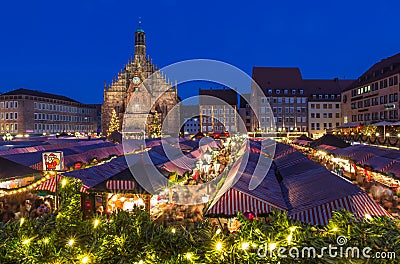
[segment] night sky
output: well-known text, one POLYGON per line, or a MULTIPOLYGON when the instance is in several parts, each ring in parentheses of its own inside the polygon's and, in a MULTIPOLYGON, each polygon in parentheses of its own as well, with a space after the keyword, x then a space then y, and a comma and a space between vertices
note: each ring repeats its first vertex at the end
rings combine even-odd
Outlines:
MULTIPOLYGON (((165 1, 96 0, 46 1, 21 0, 17 1, 1 1, 0 28, 1 35, 0 50, 0 93, 21 87, 65 95, 85 103, 101 103, 103 99, 103 80, 111 81, 113 77, 133 53, 133 39, 139 17, 141 16, 147 39, 147 50, 155 63, 161 67, 187 59, 206 58, 227 62, 250 74, 253 66, 300 67, 303 78, 356 78, 375 63, 384 58, 400 52, 399 18, 400 0, 370 1, 267 1, 188 1, 173 0, 165 1)), ((183 86, 178 93, 183 98, 196 94, 198 90, 183 86)))

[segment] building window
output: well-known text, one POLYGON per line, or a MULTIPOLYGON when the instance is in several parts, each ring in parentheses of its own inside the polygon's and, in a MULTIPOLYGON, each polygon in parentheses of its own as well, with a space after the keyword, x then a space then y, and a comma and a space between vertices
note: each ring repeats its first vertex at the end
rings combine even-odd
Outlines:
POLYGON ((272 89, 268 89, 268 94, 272 94, 272 89))
POLYGON ((276 91, 276 94, 280 94, 280 90, 278 88, 276 91))
POLYGON ((288 90, 286 89, 284 89, 284 94, 287 95, 288 94, 288 90))
POLYGON ((302 94, 300 95, 304 94, 304 90, 301 89, 299 92, 299 94, 302 94))

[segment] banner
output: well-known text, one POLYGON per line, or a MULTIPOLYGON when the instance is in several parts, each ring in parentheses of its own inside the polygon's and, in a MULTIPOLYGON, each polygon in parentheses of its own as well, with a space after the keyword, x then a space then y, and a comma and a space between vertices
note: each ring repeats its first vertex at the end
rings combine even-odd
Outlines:
POLYGON ((59 151, 55 152, 46 152, 42 153, 43 166, 43 170, 46 171, 60 171, 64 170, 64 161, 63 152, 59 151))

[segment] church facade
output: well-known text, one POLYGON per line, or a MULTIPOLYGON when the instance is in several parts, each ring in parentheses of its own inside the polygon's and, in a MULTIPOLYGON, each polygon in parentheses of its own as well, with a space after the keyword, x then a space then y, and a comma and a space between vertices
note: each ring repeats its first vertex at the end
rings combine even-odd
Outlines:
POLYGON ((125 138, 147 138, 151 136, 151 127, 156 123, 160 123, 163 134, 175 134, 179 129, 179 100, 177 92, 177 84, 173 85, 167 78, 152 62, 146 52, 146 35, 140 24, 135 33, 134 55, 120 71, 110 84, 104 84, 104 100, 102 108, 102 130, 104 135, 108 132, 113 110, 115 110, 119 119, 120 126, 120 130, 125 138))

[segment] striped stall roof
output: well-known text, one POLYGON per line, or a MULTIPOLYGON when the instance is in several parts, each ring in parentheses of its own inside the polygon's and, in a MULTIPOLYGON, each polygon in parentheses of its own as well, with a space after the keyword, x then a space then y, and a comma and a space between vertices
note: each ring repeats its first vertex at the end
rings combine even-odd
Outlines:
POLYGON ((296 220, 308 223, 314 225, 326 225, 332 217, 332 211, 338 211, 344 209, 354 214, 360 220, 364 218, 366 214, 368 214, 373 217, 374 216, 389 216, 391 215, 378 204, 371 199, 366 193, 361 191, 361 192, 355 194, 350 196, 346 196, 342 198, 310 208, 309 209, 300 211, 296 210, 292 210, 288 215, 292 218, 296 220))
MULTIPOLYGON (((363 218, 367 213, 373 216, 391 216, 385 210, 357 186, 331 173, 324 167, 310 160, 302 153, 283 146, 283 144, 277 143, 278 155, 268 167, 268 159, 257 151, 248 153, 248 159, 244 170, 241 167, 244 157, 238 163, 233 166, 233 173, 230 173, 205 215, 231 216, 249 211, 259 214, 268 214, 272 209, 283 210, 294 219, 316 225, 326 225, 332 216, 332 211, 344 209, 352 213, 359 219, 363 218), (255 177, 258 185, 253 188, 249 188, 255 177), (261 171, 256 169, 262 167, 261 171)), ((257 144, 252 144, 253 149, 257 149, 257 144)))
POLYGON ((110 190, 116 191, 125 190, 133 190, 135 186, 135 182, 132 180, 108 180, 106 183, 106 188, 110 190))
POLYGON ((219 201, 207 211, 207 215, 216 215, 233 216, 240 212, 244 213, 247 212, 253 212, 258 215, 272 212, 272 210, 282 210, 266 201, 244 193, 234 189, 230 189, 218 200, 219 201))
MULTIPOLYGON (((64 176, 58 175, 56 176, 51 178, 45 181, 34 189, 37 191, 47 191, 53 193, 57 192, 56 191, 56 186, 57 182, 60 182, 63 177, 64 176)), ((87 186, 83 185, 82 186, 80 190, 82 193, 87 192, 88 188, 87 186)))
POLYGON ((383 171, 387 173, 392 173, 398 178, 400 178, 400 161, 396 161, 392 163, 391 162, 390 166, 386 167, 383 171))
POLYGON ((393 162, 393 160, 388 158, 377 156, 372 156, 372 157, 366 160, 362 163, 360 162, 361 165, 366 165, 371 167, 375 169, 373 170, 379 171, 386 167, 388 165, 393 162))

